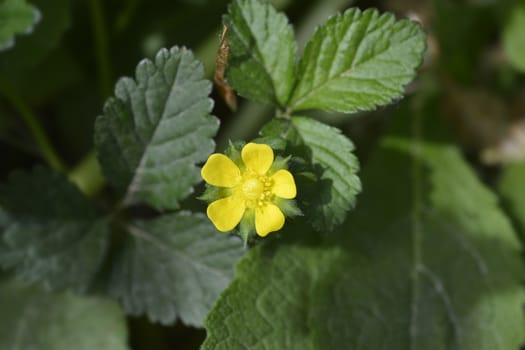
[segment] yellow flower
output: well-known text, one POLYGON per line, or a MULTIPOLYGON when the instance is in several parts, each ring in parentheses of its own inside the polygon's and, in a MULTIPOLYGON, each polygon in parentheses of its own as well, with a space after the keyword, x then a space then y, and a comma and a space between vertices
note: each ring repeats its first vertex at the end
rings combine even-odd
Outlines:
POLYGON ((285 217, 282 211, 274 202, 277 198, 292 199, 296 197, 296 187, 294 179, 290 172, 283 169, 275 171, 271 168, 274 161, 274 151, 266 144, 247 143, 241 151, 242 164, 240 168, 229 158, 222 154, 212 154, 204 165, 201 171, 202 178, 211 185, 228 189, 229 196, 212 202, 207 209, 207 215, 218 230, 224 232, 234 229, 239 223, 247 210, 253 210, 255 217, 255 228, 258 235, 263 237, 271 232, 280 230, 284 225, 285 217))

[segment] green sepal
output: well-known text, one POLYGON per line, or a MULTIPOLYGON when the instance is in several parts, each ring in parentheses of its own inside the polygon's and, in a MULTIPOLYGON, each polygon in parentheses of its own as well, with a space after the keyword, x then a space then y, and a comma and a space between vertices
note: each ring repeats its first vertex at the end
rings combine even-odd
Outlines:
POLYGON ((279 170, 288 170, 288 163, 292 157, 289 155, 286 157, 276 156, 270 170, 270 175, 271 175, 279 170))
MULTIPOLYGON (((255 228, 255 209, 246 209, 242 219, 238 228, 232 232, 235 234, 238 234, 242 239, 246 247, 247 246, 252 245, 258 241, 261 237, 257 235, 255 228)), ((302 216, 303 214, 299 207, 296 204, 295 200, 286 199, 275 197, 272 201, 272 203, 279 207, 287 219, 293 218, 297 216, 302 216)))
POLYGON ((225 149, 224 154, 229 158, 238 166, 241 171, 241 172, 245 169, 244 164, 242 160, 241 153, 242 148, 247 144, 243 141, 234 141, 236 142, 229 141, 229 146, 225 149))
POLYGON ((241 221, 238 229, 238 233, 242 239, 244 243, 245 247, 256 240, 258 236, 257 235, 255 229, 255 211, 252 209, 246 209, 246 210, 241 221))
MULTIPOLYGON (((274 161, 269 172, 271 176, 275 171, 283 169, 288 170, 288 163, 292 156, 288 154, 284 156, 286 149, 286 140, 280 137, 263 137, 261 138, 257 138, 249 142, 260 144, 265 144, 271 147, 274 152, 274 161), (282 156, 278 154, 284 154, 282 156)), ((241 155, 242 148, 246 145, 246 142, 240 141, 232 142, 230 141, 228 146, 223 153, 234 162, 238 166, 241 171, 243 171, 245 167, 241 155)))
POLYGON ((289 141, 294 143, 298 140, 298 136, 296 131, 289 119, 279 118, 275 118, 263 126, 259 132, 261 136, 258 140, 264 139, 273 140, 273 142, 280 144, 284 144, 283 150, 284 150, 289 141))
POLYGON ((287 218, 292 218, 298 216, 303 216, 303 214, 301 210, 297 205, 296 201, 291 199, 287 199, 281 198, 276 197, 274 201, 275 206, 276 204, 287 218))
POLYGON ((206 184, 205 186, 205 190, 202 195, 197 198, 208 203, 210 203, 223 198, 230 196, 232 193, 231 189, 222 187, 217 187, 206 184))
POLYGON ((262 127, 259 133, 261 136, 253 140, 253 142, 262 143, 268 144, 273 150, 283 152, 287 149, 287 139, 280 134, 286 127, 289 123, 286 119, 278 118, 274 119, 262 127))
POLYGON ((254 139, 253 142, 261 144, 266 144, 270 146, 274 151, 284 151, 286 148, 286 142, 284 139, 277 137, 259 137, 261 138, 254 139))

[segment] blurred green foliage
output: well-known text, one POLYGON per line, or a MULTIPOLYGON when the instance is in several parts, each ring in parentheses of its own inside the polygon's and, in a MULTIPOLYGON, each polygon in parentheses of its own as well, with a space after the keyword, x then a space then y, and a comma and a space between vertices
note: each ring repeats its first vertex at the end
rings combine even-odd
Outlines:
MULTIPOLYGON (((100 192, 94 204, 106 210, 116 195, 104 187, 104 182, 93 156, 93 135, 95 118, 102 113, 105 99, 111 96, 118 77, 134 75, 137 63, 145 58, 152 58, 161 47, 185 46, 193 50, 197 58, 204 61, 207 79, 212 76, 223 16, 227 12, 228 0, 120 0, 105 2, 101 0, 30 0, 26 2, 39 10, 42 19, 33 26, 32 34, 18 28, 13 29, 15 44, 0 51, 0 182, 5 183, 14 169, 30 170, 37 164, 46 163, 62 171, 90 195, 100 192)), ((472 186, 471 200, 481 197, 480 203, 503 222, 495 200, 475 177, 495 192, 501 191, 504 205, 522 242, 525 236, 523 201, 525 150, 525 21, 523 0, 386 0, 364 1, 336 0, 273 0, 273 4, 286 13, 294 26, 299 52, 304 50, 305 42, 318 25, 337 12, 353 6, 363 9, 373 7, 394 13, 398 19, 407 17, 420 21, 427 34, 427 51, 419 79, 407 87, 407 96, 415 92, 432 97, 433 119, 426 121, 428 129, 439 129, 463 154, 471 168, 458 164, 460 153, 428 149, 430 164, 423 167, 449 167, 460 170, 459 174, 438 172, 434 181, 445 184, 461 180, 472 186)), ((414 97, 403 104, 351 115, 318 113, 317 117, 342 129, 353 141, 361 164, 366 168, 370 156, 370 179, 364 181, 378 193, 382 186, 391 186, 390 202, 377 204, 364 188, 364 206, 355 213, 358 223, 378 218, 367 216, 372 209, 389 211, 403 206, 393 199, 411 195, 401 188, 395 191, 396 181, 409 181, 414 174, 400 169, 413 150, 404 139, 385 146, 385 131, 401 113, 412 114, 419 100, 414 97), (390 178, 392 169, 399 171, 395 178, 390 178), (380 154, 371 152, 382 144, 380 154)), ((128 317, 128 339, 132 349, 197 349, 204 339, 206 332, 177 323, 171 326, 153 324, 145 318, 128 317)), ((260 127, 273 116, 271 109, 242 99, 238 112, 231 112, 218 94, 212 92, 215 103, 213 113, 222 123, 217 140, 220 152, 230 140, 254 138, 260 127)), ((26 306, 19 298, 33 295, 43 303, 76 305, 78 314, 95 307, 107 315, 106 322, 123 322, 123 317, 114 305, 99 300, 79 301, 69 294, 50 296, 38 288, 19 292, 19 285, 4 281, 0 287, 0 310, 5 310, 14 323, 26 306)), ((333 264, 362 264, 373 255, 379 260, 384 256, 370 248, 374 244, 362 233, 347 244, 362 248, 360 259, 336 254, 333 264)), ((446 207, 442 203, 448 194, 442 189, 430 201, 438 202, 440 222, 447 222, 454 211, 469 210, 478 203, 458 201, 457 207, 446 207)), ((314 263, 328 253, 311 249, 310 243, 293 251, 314 274, 323 274, 314 263)), ((37 308, 32 321, 39 324, 59 319, 63 322, 76 315, 49 314, 46 308, 37 308)), ((243 274, 254 260, 263 259, 261 249, 252 253, 240 268, 241 276, 236 285, 250 282, 243 274)), ((486 228, 492 233, 503 232, 515 255, 519 244, 510 238, 512 229, 501 223, 497 228, 486 228)), ((402 247, 385 237, 383 251, 401 255, 406 254, 406 247, 402 247)), ((501 274, 505 286, 516 284, 520 273, 501 274)), ((328 318, 327 304, 316 305, 321 322, 328 318)), ((52 331, 42 330, 42 339, 54 349, 52 331)), ((524 323, 518 311, 505 306, 515 323, 524 323)), ((458 226, 464 231, 474 230, 461 213, 458 226)), ((183 203, 184 208, 203 210, 202 204, 189 200, 183 203)), ((491 268, 500 269, 499 256, 488 254, 491 268)), ((261 275, 278 272, 257 265, 253 268, 261 275)), ((291 270, 292 279, 285 279, 285 284, 301 278, 301 271, 291 270)), ((85 327, 103 333, 86 315, 85 327)), ((131 208, 147 219, 152 214, 145 208, 131 208)), ((330 330, 324 329, 322 344, 330 344, 330 330)), ((0 230, 7 226, 7 220, 0 209, 0 230)), ((341 313, 343 318, 353 305, 343 303, 341 313)), ((505 345, 523 343, 523 339, 505 339, 505 345)), ((507 350, 504 345, 487 342, 485 346, 507 350)), ((426 229, 434 234, 435 218, 427 219, 431 222, 426 229)), ((513 269, 521 270, 513 256, 508 258, 513 269)), ((14 342, 7 335, 0 340, 0 346, 14 342)), ((492 247, 490 242, 474 242, 482 244, 484 252, 492 247)), ((286 254, 277 250, 277 259, 289 259, 286 254)), ((465 188, 449 186, 450 191, 460 191, 465 188)), ((125 337, 125 331, 117 326, 119 336, 125 337)), ((442 142, 442 137, 432 136, 437 143, 442 142)), ((0 0, 0 21, 4 3, 0 0)), ((230 289, 224 300, 236 292, 230 289)), ((306 317, 301 313, 293 315, 299 319, 306 317)), ((338 333, 338 339, 346 339, 344 334, 338 333)), ((407 123, 402 128, 409 129, 413 124, 407 123)), ((496 275, 491 283, 500 283, 496 275)), ((115 340, 101 334, 110 343, 115 340)), ((390 286, 390 280, 385 279, 383 284, 390 286)), ((344 273, 335 269, 331 273, 344 273)))

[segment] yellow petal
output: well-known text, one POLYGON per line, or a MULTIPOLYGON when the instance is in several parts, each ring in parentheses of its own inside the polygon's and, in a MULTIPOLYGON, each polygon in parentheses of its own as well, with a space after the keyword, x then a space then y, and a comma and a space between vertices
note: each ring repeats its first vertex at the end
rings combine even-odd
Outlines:
POLYGON ((212 154, 202 168, 201 173, 202 178, 209 184, 220 187, 234 187, 240 180, 240 170, 234 162, 225 155, 215 153, 217 154, 212 154))
POLYGON ((271 232, 280 230, 283 226, 285 221, 285 217, 281 211, 275 204, 269 204, 262 207, 255 209, 255 221, 256 231, 259 236, 263 237, 271 232))
POLYGON ((238 225, 244 213, 246 208, 243 200, 237 196, 231 196, 212 202, 207 209, 207 214, 209 218, 218 230, 222 232, 230 231, 238 225))
POLYGON ((265 144, 247 143, 243 148, 241 152, 241 156, 244 163, 247 168, 254 171, 260 175, 264 175, 270 168, 273 162, 274 158, 274 154, 272 148, 265 144))
POLYGON ((292 199, 296 197, 296 187, 294 179, 292 175, 289 171, 285 170, 280 170, 270 177, 273 179, 274 183, 272 190, 273 194, 279 197, 287 199, 292 199))

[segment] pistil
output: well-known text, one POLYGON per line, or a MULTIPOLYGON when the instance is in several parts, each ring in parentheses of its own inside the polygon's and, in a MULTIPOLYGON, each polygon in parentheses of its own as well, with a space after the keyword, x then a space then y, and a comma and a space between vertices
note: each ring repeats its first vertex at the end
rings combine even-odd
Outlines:
POLYGON ((238 187, 245 201, 245 203, 248 208, 252 208, 261 207, 267 204, 272 198, 272 194, 271 190, 273 185, 273 181, 269 177, 262 175, 250 174, 246 174, 241 181, 238 187))

